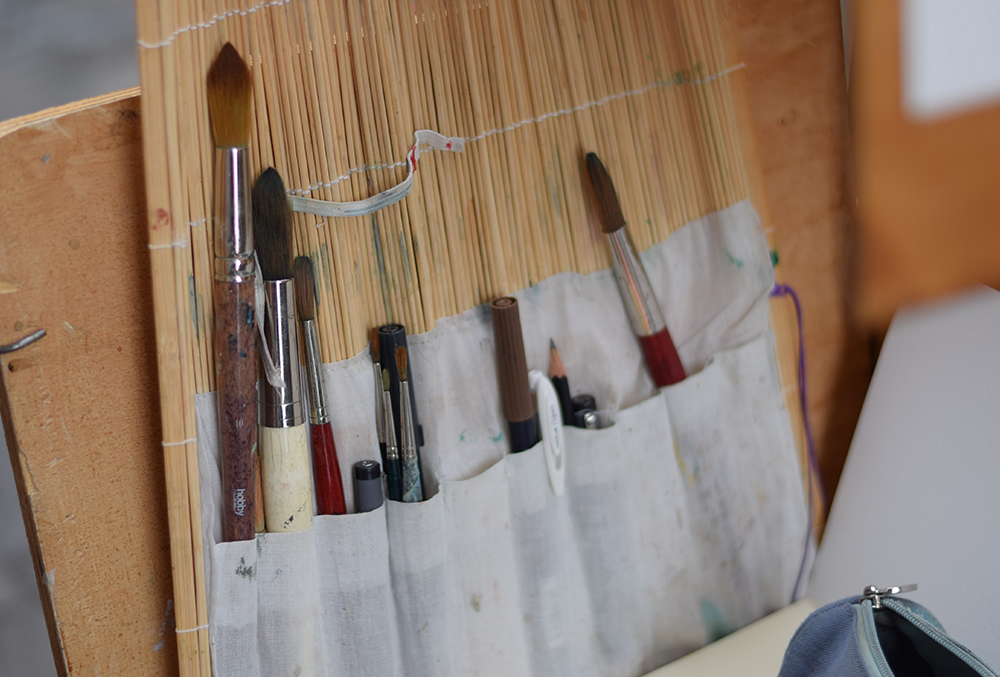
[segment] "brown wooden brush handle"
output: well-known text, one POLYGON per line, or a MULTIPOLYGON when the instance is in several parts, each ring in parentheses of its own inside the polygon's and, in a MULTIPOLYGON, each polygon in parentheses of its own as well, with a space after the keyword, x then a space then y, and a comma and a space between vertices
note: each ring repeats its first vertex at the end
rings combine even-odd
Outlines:
POLYGON ((253 279, 239 283, 215 281, 215 319, 216 375, 222 466, 223 541, 252 540, 255 536, 256 495, 257 491, 255 460, 258 438, 258 398, 257 393, 258 363, 253 279))

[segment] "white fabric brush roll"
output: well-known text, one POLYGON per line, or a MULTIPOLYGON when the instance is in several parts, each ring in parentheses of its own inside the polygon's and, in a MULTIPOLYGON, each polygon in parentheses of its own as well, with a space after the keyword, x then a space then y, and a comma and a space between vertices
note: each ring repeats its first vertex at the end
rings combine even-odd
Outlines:
MULTIPOLYGON (((541 444, 519 454, 509 454, 497 387, 489 312, 483 307, 440 321, 432 332, 407 338, 425 443, 421 453, 428 500, 414 504, 390 502, 370 513, 317 517, 305 532, 261 535, 256 542, 221 543, 215 401, 209 393, 197 399, 213 663, 217 676, 262 677, 276 674, 442 676, 456 675, 626 677, 637 676, 789 603, 797 579, 807 532, 807 511, 798 458, 778 376, 769 326, 767 295, 773 283, 770 256, 755 213, 746 201, 686 226, 642 255, 689 378, 657 392, 645 368, 609 269, 587 276, 564 273, 518 293, 528 366, 547 372, 549 338, 559 347, 573 393, 591 392, 613 426, 597 430, 565 428, 566 488, 560 497, 552 492, 541 444)), ((324 368, 332 421, 343 477, 357 460, 379 458, 370 359, 366 353, 324 368)), ((345 483, 348 511, 353 511, 352 487, 345 483)))

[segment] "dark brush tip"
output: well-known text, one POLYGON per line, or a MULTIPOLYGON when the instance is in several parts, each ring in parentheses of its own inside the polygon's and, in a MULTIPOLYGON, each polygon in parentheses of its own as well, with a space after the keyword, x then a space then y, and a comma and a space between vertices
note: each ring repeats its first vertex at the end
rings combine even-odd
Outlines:
POLYGON ((374 363, 380 363, 380 341, 379 332, 377 327, 372 327, 370 330, 370 348, 371 358, 374 363))
POLYGON ((618 230, 625 225, 625 220, 610 176, 598 156, 591 151, 586 157, 587 166, 603 232, 609 234, 618 230))
POLYGON ((254 238, 262 275, 264 280, 281 280, 293 278, 291 210, 280 174, 274 168, 268 168, 258 178, 252 192, 252 203, 254 238))
POLYGON ((294 267, 294 290, 297 310, 300 321, 314 320, 315 316, 315 285, 313 267, 309 257, 302 256, 295 258, 294 267))
POLYGON ((399 381, 407 381, 407 349, 403 345, 396 348, 395 355, 399 381))

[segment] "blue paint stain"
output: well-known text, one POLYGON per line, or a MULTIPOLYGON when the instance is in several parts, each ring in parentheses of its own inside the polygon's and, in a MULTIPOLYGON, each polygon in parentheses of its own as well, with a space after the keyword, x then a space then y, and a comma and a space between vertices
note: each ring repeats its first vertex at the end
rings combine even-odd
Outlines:
POLYGON ((726 621, 723 615, 717 607, 709 599, 703 599, 701 603, 701 614, 707 640, 711 642, 731 634, 733 630, 726 621))
POLYGON ((743 260, 735 257, 727 251, 725 253, 730 262, 735 265, 737 269, 741 269, 744 264, 743 260))
POLYGON ((504 433, 500 432, 495 435, 496 436, 491 436, 491 440, 495 442, 499 442, 503 439, 503 434, 504 433))
POLYGON ((158 652, 164 649, 166 644, 166 639, 165 635, 168 631, 174 631, 175 627, 174 605, 172 599, 168 599, 166 607, 166 610, 157 639, 158 640, 153 648, 154 652, 158 652))
POLYGON ((466 441, 466 437, 465 433, 468 431, 464 428, 460 435, 459 439, 462 443, 466 441))

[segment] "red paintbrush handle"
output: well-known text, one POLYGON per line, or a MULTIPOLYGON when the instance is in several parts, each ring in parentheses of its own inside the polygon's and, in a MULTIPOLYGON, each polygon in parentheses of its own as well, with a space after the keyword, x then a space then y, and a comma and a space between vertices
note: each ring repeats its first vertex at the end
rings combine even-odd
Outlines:
POLYGON ((346 513, 346 508, 340 469, 330 422, 311 426, 311 441, 318 514, 334 514, 341 515, 346 513))
POLYGON ((662 387, 682 381, 686 376, 675 346, 667 328, 665 327, 660 331, 653 335, 639 337, 645 356, 646 361, 657 387, 662 387))

